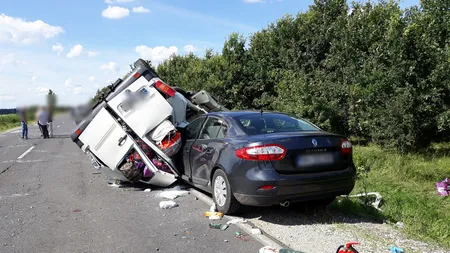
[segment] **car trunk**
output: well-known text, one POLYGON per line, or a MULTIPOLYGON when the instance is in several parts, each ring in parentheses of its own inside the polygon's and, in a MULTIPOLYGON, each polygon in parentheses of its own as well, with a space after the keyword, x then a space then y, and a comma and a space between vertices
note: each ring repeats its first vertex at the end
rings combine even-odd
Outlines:
POLYGON ((265 134, 264 144, 278 144, 286 148, 286 156, 281 160, 271 162, 275 170, 282 174, 292 174, 311 173, 331 171, 343 170, 349 167, 352 162, 351 154, 346 154, 341 151, 341 143, 344 138, 342 136, 321 132, 312 131, 310 132, 283 133, 265 134))

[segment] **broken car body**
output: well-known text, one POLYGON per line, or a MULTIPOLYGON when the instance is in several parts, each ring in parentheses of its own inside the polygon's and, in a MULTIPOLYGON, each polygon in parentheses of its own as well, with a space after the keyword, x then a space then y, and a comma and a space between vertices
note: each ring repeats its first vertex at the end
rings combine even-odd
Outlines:
POLYGON ((111 92, 98 104, 85 114, 72 134, 72 139, 88 156, 96 168, 101 170, 112 179, 133 182, 142 182, 164 187, 171 185, 179 178, 212 194, 218 210, 224 213, 232 213, 238 210, 240 204, 256 206, 268 206, 276 204, 287 206, 292 202, 300 202, 310 200, 332 200, 337 196, 350 193, 354 187, 356 171, 353 164, 351 143, 342 136, 325 132, 309 122, 278 113, 262 112, 231 112, 221 106, 204 90, 193 95, 169 86, 161 81, 152 68, 142 60, 138 60, 132 73, 124 80, 118 80, 111 88, 111 92))

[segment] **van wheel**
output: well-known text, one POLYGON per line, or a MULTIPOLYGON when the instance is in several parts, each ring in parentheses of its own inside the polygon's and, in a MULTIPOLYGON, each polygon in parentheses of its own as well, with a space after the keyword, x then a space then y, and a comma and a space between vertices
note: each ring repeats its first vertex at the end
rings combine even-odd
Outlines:
POLYGON ((240 207, 240 203, 236 199, 233 194, 230 184, 226 175, 223 170, 216 170, 213 177, 213 182, 212 186, 213 190, 213 198, 217 208, 217 210, 225 214, 232 214, 237 212, 240 207))

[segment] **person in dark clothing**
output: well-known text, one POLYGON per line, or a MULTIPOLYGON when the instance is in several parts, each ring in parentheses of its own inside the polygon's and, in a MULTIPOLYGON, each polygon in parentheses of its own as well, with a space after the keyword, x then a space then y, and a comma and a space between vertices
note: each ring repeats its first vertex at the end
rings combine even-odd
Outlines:
POLYGON ((28 125, 26 109, 25 107, 21 109, 20 114, 22 130, 22 133, 21 138, 24 139, 28 139, 28 125))
POLYGON ((36 120, 40 128, 41 130, 42 128, 43 137, 44 139, 48 139, 49 137, 49 135, 47 127, 49 114, 48 113, 45 109, 41 107, 38 111, 36 115, 36 120))
POLYGON ((53 138, 53 122, 52 124, 53 118, 53 109, 49 107, 48 112, 48 127, 49 137, 52 138, 53 138))

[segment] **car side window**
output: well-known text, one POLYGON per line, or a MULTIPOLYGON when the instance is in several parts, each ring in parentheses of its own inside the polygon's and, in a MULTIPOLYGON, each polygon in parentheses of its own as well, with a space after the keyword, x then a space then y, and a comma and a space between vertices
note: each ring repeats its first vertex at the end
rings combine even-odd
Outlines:
POLYGON ((202 117, 195 120, 191 123, 189 125, 186 129, 186 136, 188 140, 196 139, 198 134, 201 129, 202 126, 205 119, 206 118, 202 117))
POLYGON ((201 133, 199 139, 208 139, 225 138, 227 130, 227 128, 226 124, 222 123, 223 121, 217 118, 210 117, 205 124, 201 133))

